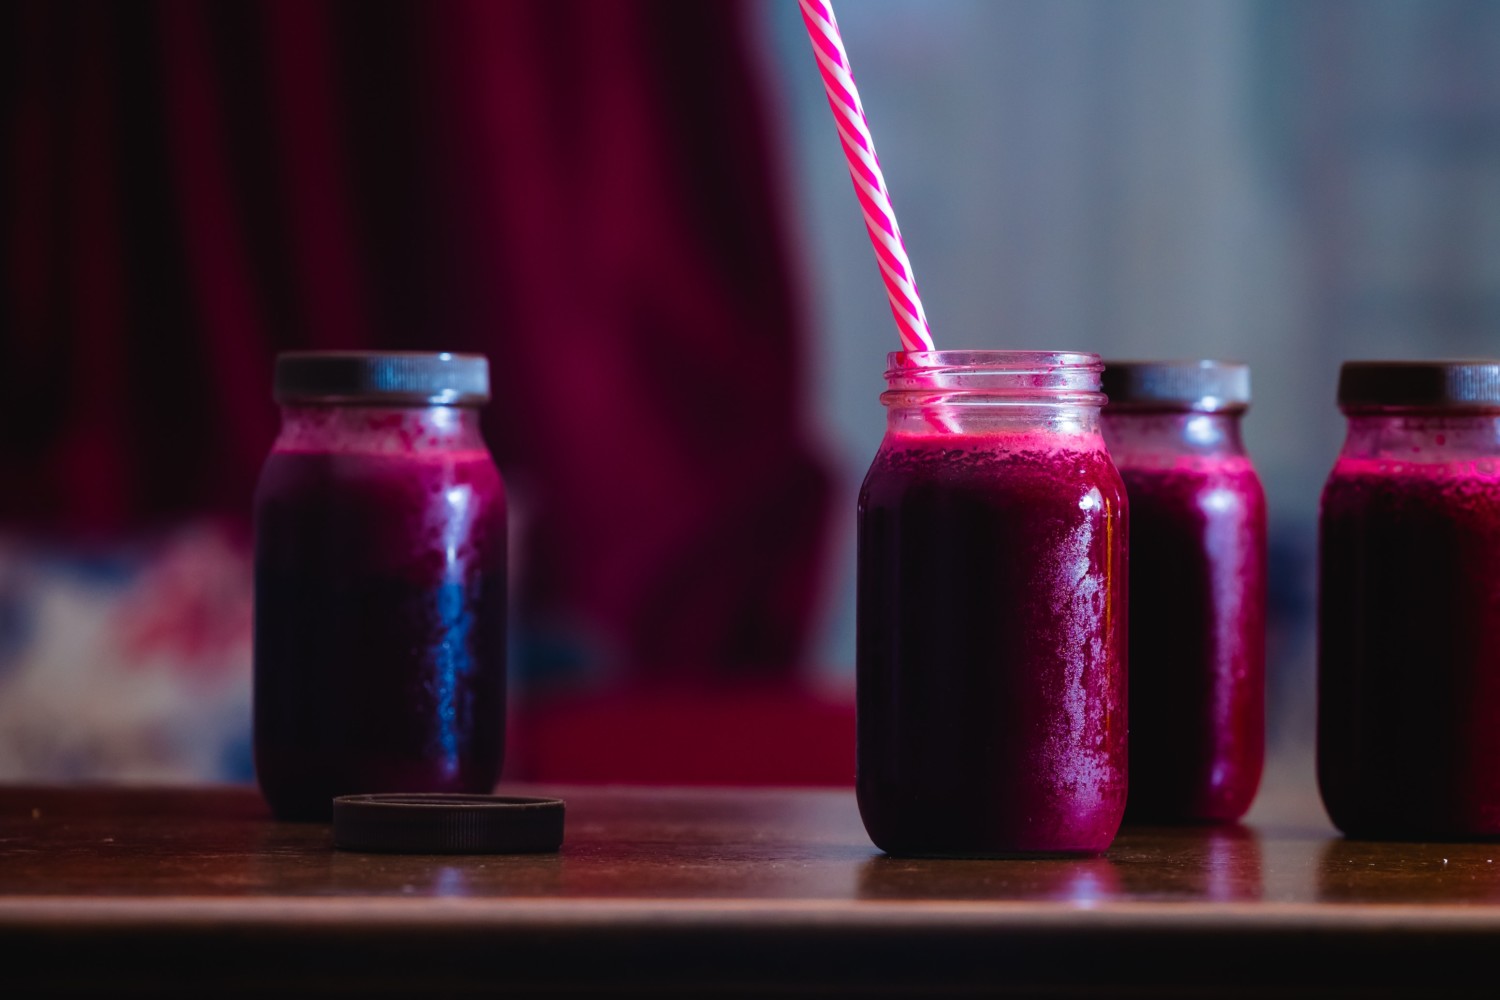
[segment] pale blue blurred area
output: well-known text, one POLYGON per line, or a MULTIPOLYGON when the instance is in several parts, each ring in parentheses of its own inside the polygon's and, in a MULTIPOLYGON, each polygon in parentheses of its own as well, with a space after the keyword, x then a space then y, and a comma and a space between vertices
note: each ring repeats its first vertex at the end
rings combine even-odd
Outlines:
MULTIPOLYGON (((1273 539, 1272 736, 1275 746, 1306 746, 1313 728, 1312 600, 1317 497, 1344 430, 1333 400, 1338 365, 1346 357, 1500 356, 1500 3, 1461 0, 843 0, 837 12, 936 341, 941 347, 1074 348, 1117 357, 1225 357, 1252 364, 1255 396, 1246 435, 1271 497, 1273 539)), ((771 102, 788 152, 785 179, 815 337, 815 405, 842 480, 835 576, 819 658, 832 671, 850 671, 853 660, 853 519, 856 487, 883 431, 881 370, 896 336, 795 0, 764 0, 760 9, 771 102)))

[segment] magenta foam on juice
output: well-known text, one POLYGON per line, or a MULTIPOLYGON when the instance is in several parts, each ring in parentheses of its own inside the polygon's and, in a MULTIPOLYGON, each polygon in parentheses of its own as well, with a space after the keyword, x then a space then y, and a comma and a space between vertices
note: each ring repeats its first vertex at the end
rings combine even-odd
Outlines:
POLYGON ((875 845, 892 854, 973 856, 1099 853, 1109 846, 1120 824, 1126 793, 1125 589, 1126 507, 1123 487, 1099 432, 1098 359, 1095 355, 997 351, 893 353, 883 401, 888 409, 887 432, 860 491, 858 514, 857 706, 858 712, 857 794, 865 826, 875 845))
POLYGON ((1109 399, 1104 415, 1104 433, 1130 501, 1129 631, 1130 769, 1127 821, 1165 823, 1232 822, 1249 810, 1261 780, 1265 745, 1266 509, 1263 488, 1240 437, 1240 420, 1250 400, 1248 367, 1237 362, 1195 361, 1107 362, 1102 384, 1109 399))
POLYGON ((258 783, 276 816, 286 819, 327 819, 335 795, 374 792, 489 792, 500 774, 504 735, 506 611, 506 516, 502 479, 479 433, 477 407, 488 398, 487 364, 480 356, 302 353, 278 358, 277 397, 282 406, 282 431, 262 469, 255 510, 254 736, 258 783))
POLYGON ((1333 823, 1349 836, 1375 838, 1463 838, 1500 836, 1500 361, 1469 362, 1347 362, 1341 373, 1338 403, 1348 418, 1348 436, 1323 491, 1320 526, 1317 767, 1320 792, 1333 823))

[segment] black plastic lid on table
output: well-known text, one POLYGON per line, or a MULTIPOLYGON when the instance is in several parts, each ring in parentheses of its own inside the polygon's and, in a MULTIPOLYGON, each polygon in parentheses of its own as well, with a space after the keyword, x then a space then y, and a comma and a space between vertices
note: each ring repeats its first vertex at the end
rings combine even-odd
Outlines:
POLYGON ((488 360, 483 355, 423 352, 296 351, 280 353, 276 359, 273 396, 278 403, 354 403, 404 405, 480 406, 490 399, 488 360))
POLYGON ((1368 409, 1420 409, 1491 410, 1500 409, 1500 360, 1477 359, 1473 360, 1387 361, 1345 361, 1341 367, 1338 389, 1338 405, 1346 411, 1368 409))
POLYGON ((1209 413, 1243 411, 1251 401, 1249 366, 1241 361, 1191 360, 1149 361, 1138 360, 1124 361, 1106 360, 1100 387, 1108 398, 1107 410, 1186 410, 1209 413))
POLYGON ((481 795, 409 793, 340 796, 334 799, 332 817, 334 846, 343 850, 388 853, 465 854, 513 853, 546 853, 558 851, 562 843, 565 811, 562 799, 481 795))

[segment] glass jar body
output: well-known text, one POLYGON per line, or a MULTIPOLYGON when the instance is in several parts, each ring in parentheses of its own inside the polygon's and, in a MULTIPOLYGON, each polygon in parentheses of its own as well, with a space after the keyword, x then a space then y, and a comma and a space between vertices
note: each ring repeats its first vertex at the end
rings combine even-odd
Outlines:
POLYGON ((857 793, 862 819, 875 845, 892 854, 936 856, 988 856, 1099 853, 1118 832, 1126 794, 1125 586, 1126 510, 1124 490, 1098 431, 1098 403, 1048 399, 1046 393, 992 399, 967 388, 953 393, 888 392, 888 430, 861 488, 858 509, 857 664, 857 793))
POLYGON ((1126 816, 1133 822, 1232 822, 1243 816, 1254 799, 1263 771, 1265 736, 1265 652, 1267 569, 1266 505, 1263 488, 1241 441, 1238 412, 1142 411, 1105 410, 1104 436, 1125 484, 1130 504, 1130 790, 1126 816))
POLYGON ((1453 838, 1500 835, 1500 574, 1500 414, 1429 412, 1351 413, 1346 441, 1323 491, 1320 518, 1317 771, 1321 797, 1335 826, 1352 837, 1453 838))
POLYGON ((506 609, 506 513, 502 479, 480 435, 476 410, 444 406, 310 405, 283 407, 281 433, 263 467, 255 499, 254 735, 257 775, 262 790, 278 819, 327 819, 335 795, 386 791, 489 792, 500 774, 504 742, 506 609))

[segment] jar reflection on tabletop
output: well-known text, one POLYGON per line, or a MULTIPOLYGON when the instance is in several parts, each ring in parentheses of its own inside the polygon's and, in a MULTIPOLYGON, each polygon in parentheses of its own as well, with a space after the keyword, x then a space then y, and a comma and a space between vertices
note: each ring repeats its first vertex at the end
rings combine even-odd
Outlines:
POLYGON ((1348 419, 1348 434, 1322 494, 1320 537, 1317 767, 1320 792, 1333 823, 1349 836, 1373 838, 1455 838, 1500 836, 1500 361, 1471 362, 1346 362, 1341 371, 1337 401, 1348 419))
POLYGON ((277 359, 276 396, 282 408, 282 428, 261 472, 255 503, 254 724, 256 770, 261 790, 278 819, 327 819, 335 795, 380 792, 490 792, 500 773, 504 738, 506 605, 506 514, 502 479, 480 435, 478 407, 488 399, 488 367, 483 357, 463 354, 284 353, 277 359))
POLYGON ((1109 400, 1104 412, 1104 436, 1126 486, 1130 507, 1129 621, 1130 776, 1126 818, 1132 822, 1233 822, 1248 811, 1262 778, 1265 740, 1265 653, 1267 568, 1266 503, 1261 483, 1241 440, 1240 421, 1250 401, 1249 367, 1242 363, 1207 361, 1107 362, 1102 383, 1109 400))
POLYGON ((895 855, 973 856, 1101 853, 1119 827, 1126 793, 1125 590, 1126 508, 1124 490, 1099 432, 1099 359, 1091 354, 976 351, 892 354, 886 380, 887 431, 860 491, 858 507, 857 658, 857 795, 864 826, 877 847, 895 855))

